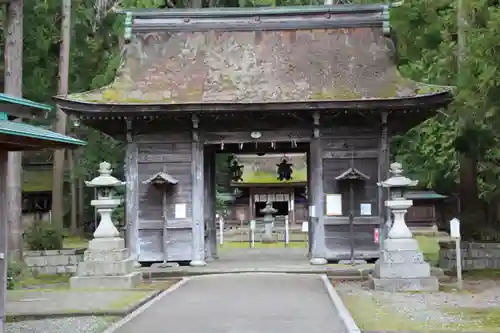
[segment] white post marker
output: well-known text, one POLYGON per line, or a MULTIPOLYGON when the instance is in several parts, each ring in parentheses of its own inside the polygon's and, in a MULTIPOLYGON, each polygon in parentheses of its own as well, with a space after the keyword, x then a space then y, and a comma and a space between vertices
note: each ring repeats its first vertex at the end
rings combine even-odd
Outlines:
POLYGON ((251 220, 250 223, 250 247, 253 248, 254 248, 255 244, 255 232, 256 224, 255 220, 251 220))
POLYGON ((304 233, 305 237, 305 247, 309 246, 308 245, 308 239, 309 227, 309 223, 308 221, 304 221, 302 222, 301 231, 304 233))
POLYGON ((285 247, 288 247, 289 241, 289 219, 287 215, 285 218, 285 247))
POLYGON ((455 240, 456 259, 457 281, 457 286, 458 290, 462 290, 463 286, 462 273, 462 262, 460 242, 461 242, 460 227, 460 222, 458 218, 453 218, 450 222, 450 234, 451 238, 455 240))
POLYGON ((223 217, 220 217, 219 222, 219 230, 220 228, 219 235, 219 241, 221 247, 224 243, 224 221, 223 217))

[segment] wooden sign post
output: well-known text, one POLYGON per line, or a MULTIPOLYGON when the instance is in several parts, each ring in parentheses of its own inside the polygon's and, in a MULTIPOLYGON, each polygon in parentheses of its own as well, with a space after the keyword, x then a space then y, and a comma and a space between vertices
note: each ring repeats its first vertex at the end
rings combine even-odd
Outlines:
POLYGON ((460 226, 460 222, 458 218, 453 218, 450 222, 450 234, 451 238, 455 240, 456 260, 457 282, 457 289, 461 291, 463 287, 462 272, 462 266, 461 249, 460 242, 461 244, 460 226))

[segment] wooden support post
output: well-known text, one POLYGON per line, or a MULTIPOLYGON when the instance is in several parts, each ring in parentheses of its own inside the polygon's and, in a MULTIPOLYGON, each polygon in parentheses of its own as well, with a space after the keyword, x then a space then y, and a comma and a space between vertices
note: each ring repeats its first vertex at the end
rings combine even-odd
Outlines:
POLYGON ((126 243, 132 256, 136 261, 135 266, 140 266, 138 263, 140 252, 140 247, 138 243, 138 224, 139 200, 138 157, 138 150, 137 143, 134 141, 132 133, 132 121, 128 119, 126 122, 126 142, 127 140, 125 163, 126 195, 126 243))
MULTIPOLYGON (((388 112, 384 110, 381 114, 380 143, 379 146, 378 171, 378 182, 385 181, 389 176, 389 166, 390 162, 389 147, 388 124, 388 112)), ((388 230, 386 226, 386 222, 390 217, 391 211, 385 207, 384 201, 389 199, 389 190, 380 186, 378 188, 378 214, 382 219, 382 225, 380 225, 379 246, 382 249, 384 240, 387 236, 388 230)))
POLYGON ((217 256, 216 223, 215 212, 216 208, 215 201, 216 197, 215 188, 215 151, 209 150, 204 152, 204 174, 205 184, 204 205, 205 205, 204 209, 205 221, 207 230, 207 234, 205 247, 207 255, 207 260, 215 259, 217 256))
POLYGON ((204 208, 204 196, 205 192, 204 187, 204 171, 203 151, 204 145, 199 136, 199 121, 197 117, 193 115, 192 119, 193 125, 192 136, 192 158, 191 163, 192 185, 192 238, 193 242, 192 255, 191 266, 205 266, 205 239, 204 208))
POLYGON ((311 178, 310 182, 311 186, 309 190, 309 195, 311 195, 311 203, 314 208, 314 214, 309 214, 315 217, 313 223, 314 224, 310 263, 314 265, 323 265, 327 263, 325 256, 325 241, 324 218, 324 202, 323 179, 323 170, 322 151, 319 124, 320 117, 318 111, 313 114, 314 124, 313 137, 310 146, 310 160, 311 178))
POLYGON ((8 236, 7 211, 7 202, 6 198, 7 194, 7 177, 8 155, 8 151, 0 151, 0 289, 1 293, 0 302, 0 333, 4 332, 5 313, 7 290, 7 280, 8 236))

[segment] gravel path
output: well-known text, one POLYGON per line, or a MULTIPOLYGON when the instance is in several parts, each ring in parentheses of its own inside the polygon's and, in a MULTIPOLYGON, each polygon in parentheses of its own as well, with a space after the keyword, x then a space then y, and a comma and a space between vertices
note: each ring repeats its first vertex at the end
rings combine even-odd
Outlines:
POLYGON ((36 320, 31 320, 13 323, 7 323, 5 327, 5 333, 102 333, 107 327, 111 325, 113 318, 107 317, 73 317, 71 318, 50 319, 36 320))
MULTIPOLYGON (((469 327, 473 328, 479 322, 474 322, 469 318, 465 318, 459 313, 449 312, 454 310, 458 312, 462 309, 491 309, 500 307, 500 284, 496 281, 478 281, 467 283, 465 292, 454 291, 430 293, 394 293, 369 290, 365 283, 339 283, 334 286, 347 304, 351 298, 367 302, 372 302, 383 316, 398 316, 406 320, 430 329, 441 329, 447 327, 469 327)), ((355 310, 351 309, 354 317, 356 317, 355 310)), ((373 329, 366 326, 365 330, 373 329)))

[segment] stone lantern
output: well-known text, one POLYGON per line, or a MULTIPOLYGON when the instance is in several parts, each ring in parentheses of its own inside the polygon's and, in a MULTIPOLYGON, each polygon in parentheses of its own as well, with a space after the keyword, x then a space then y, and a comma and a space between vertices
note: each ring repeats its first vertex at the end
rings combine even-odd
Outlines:
POLYGON ((417 240, 413 239, 412 234, 405 221, 405 215, 408 209, 412 206, 413 202, 404 198, 404 190, 410 186, 414 186, 419 182, 411 180, 403 175, 403 171, 401 163, 392 163, 390 166, 391 177, 385 181, 379 183, 379 185, 390 189, 391 194, 385 205, 394 216, 394 222, 388 234, 388 238, 384 241, 379 260, 376 263, 371 276, 371 287, 377 290, 394 291, 434 291, 438 290, 439 284, 437 278, 430 275, 430 265, 425 261, 422 253, 419 249, 417 240))
POLYGON ((78 264, 76 275, 70 279, 70 287, 75 289, 88 288, 116 288, 123 289, 135 287, 141 281, 141 276, 140 272, 134 272, 135 259, 131 258, 129 250, 125 246, 124 239, 119 237, 119 232, 112 221, 111 216, 114 209, 121 203, 121 199, 114 197, 114 193, 118 187, 122 187, 125 183, 110 175, 112 171, 108 162, 102 162, 99 166, 99 176, 90 181, 84 183, 89 187, 97 188, 97 199, 91 201, 91 205, 96 207, 97 211, 101 218, 100 222, 93 235, 94 239, 90 241, 87 249, 84 254, 84 260, 78 264))
POLYGON ((263 243, 272 243, 274 242, 274 238, 272 233, 273 231, 274 218, 273 215, 278 211, 272 207, 272 203, 271 201, 267 201, 265 208, 261 209, 261 211, 264 215, 263 221, 265 226, 265 231, 261 241, 263 243))
POLYGON ((93 235, 95 239, 106 238, 114 238, 119 237, 119 232, 112 221, 111 216, 113 211, 122 201, 122 199, 114 197, 114 194, 117 188, 125 185, 125 183, 110 175, 112 171, 108 162, 102 162, 99 166, 99 176, 90 181, 85 181, 86 187, 96 188, 97 192, 97 199, 91 201, 91 205, 95 207, 101 218, 98 226, 93 235))
POLYGON ((404 217, 407 211, 413 204, 413 201, 404 199, 404 191, 409 187, 418 185, 418 181, 411 180, 403 175, 402 163, 395 162, 390 165, 390 168, 389 172, 393 175, 385 181, 378 183, 378 185, 390 189, 390 200, 385 201, 385 206, 389 209, 394 216, 394 221, 388 234, 388 238, 397 239, 412 238, 411 230, 407 226, 404 217))

